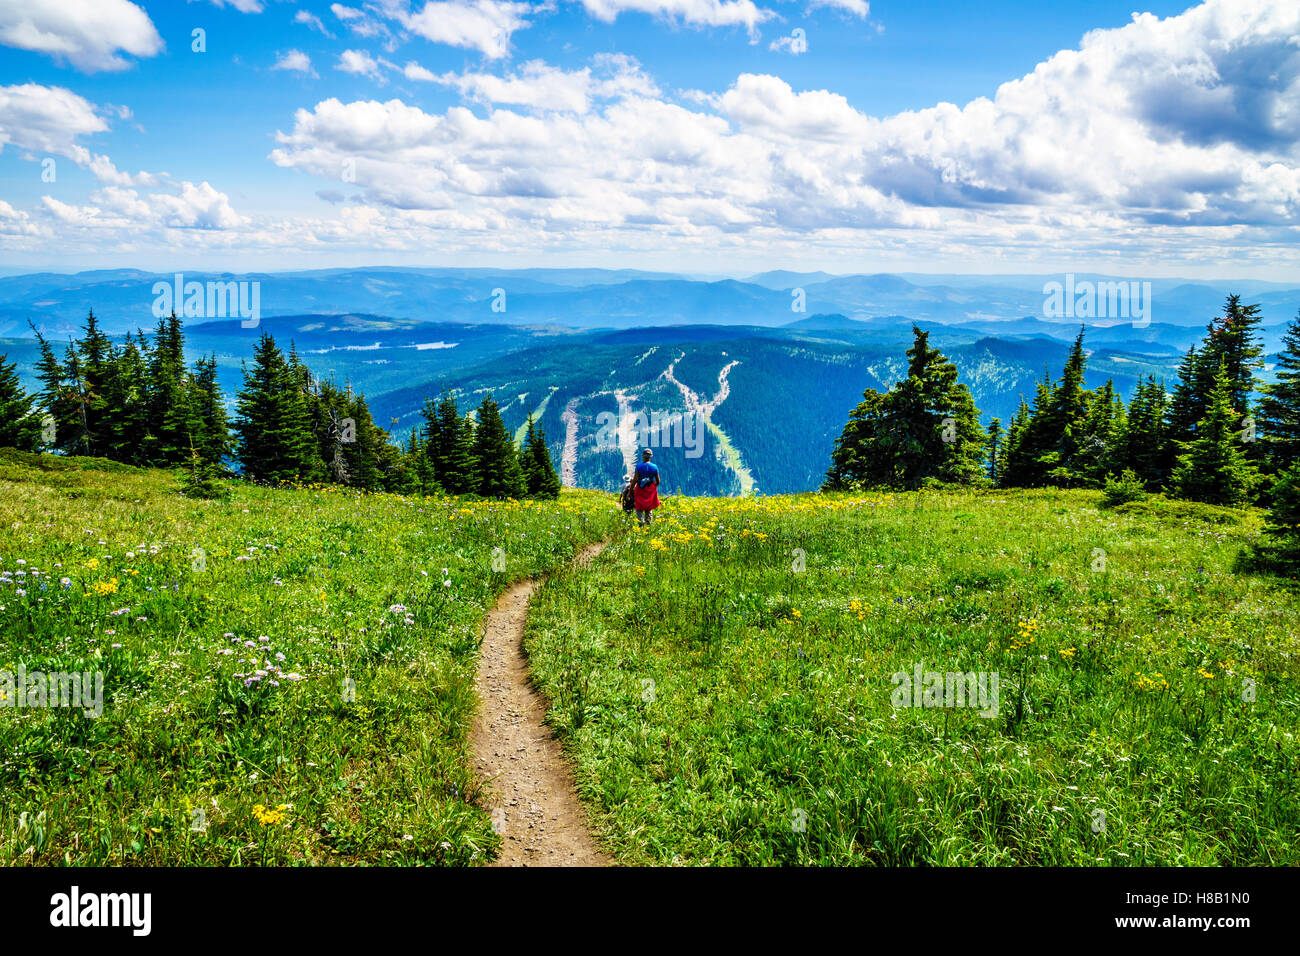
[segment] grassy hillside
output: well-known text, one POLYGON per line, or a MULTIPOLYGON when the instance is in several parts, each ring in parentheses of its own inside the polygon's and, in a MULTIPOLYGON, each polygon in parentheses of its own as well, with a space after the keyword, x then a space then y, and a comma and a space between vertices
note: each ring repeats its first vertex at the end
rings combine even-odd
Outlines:
POLYGON ((103 714, 95 719, 69 710, 0 708, 0 864, 55 864, 470 863, 490 856, 499 840, 476 800, 476 785, 466 757, 481 615, 508 580, 550 569, 618 525, 610 497, 569 491, 556 504, 499 503, 361 495, 328 487, 277 490, 237 485, 227 501, 192 501, 179 495, 174 475, 93 461, 3 453, 0 465, 0 670, 103 672, 103 714))
POLYGON ((535 600, 528 639, 534 676, 554 701, 550 719, 577 762, 580 792, 595 812, 599 833, 627 862, 709 864, 878 864, 1241 865, 1300 864, 1300 601, 1285 581, 1234 574, 1236 556, 1260 534, 1260 514, 1156 499, 1104 511, 1092 492, 1036 491, 847 497, 799 496, 737 500, 670 498, 662 521, 608 549, 592 570, 554 577, 535 600), (910 687, 915 669, 999 677, 996 717, 968 707, 897 706, 895 673, 910 687))
POLYGON ((590 568, 556 573, 534 598, 527 639, 533 676, 552 701, 549 719, 570 752, 598 834, 620 862, 710 864, 1300 864, 1300 599, 1288 581, 1236 572, 1237 556, 1260 535, 1261 514, 1156 499, 1103 510, 1093 492, 973 492, 706 499, 670 495, 652 530, 631 529, 608 495, 567 491, 557 504, 495 503, 231 485, 227 501, 193 501, 178 494, 175 476, 92 460, 0 454, 0 670, 103 672, 103 713, 0 706, 0 864, 480 864, 498 848, 467 753, 482 613, 510 579, 561 568, 588 541, 615 541, 590 568), (895 673, 973 673, 998 693, 971 706, 899 706, 895 673))

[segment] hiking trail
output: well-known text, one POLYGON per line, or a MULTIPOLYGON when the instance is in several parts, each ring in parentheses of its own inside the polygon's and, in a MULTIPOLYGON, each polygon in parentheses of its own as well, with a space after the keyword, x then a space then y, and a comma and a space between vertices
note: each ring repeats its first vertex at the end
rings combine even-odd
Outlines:
MULTIPOLYGON (((530 578, 513 585, 503 593, 486 619, 476 686, 481 705, 471 736, 476 772, 485 786, 485 802, 504 843, 493 866, 606 866, 614 861, 598 847, 587 826, 585 810, 577 797, 572 769, 559 744, 545 723, 546 700, 532 684, 522 640, 529 601, 539 582, 530 578)), ((574 560, 575 567, 588 564, 604 549, 606 542, 589 545, 574 560)))

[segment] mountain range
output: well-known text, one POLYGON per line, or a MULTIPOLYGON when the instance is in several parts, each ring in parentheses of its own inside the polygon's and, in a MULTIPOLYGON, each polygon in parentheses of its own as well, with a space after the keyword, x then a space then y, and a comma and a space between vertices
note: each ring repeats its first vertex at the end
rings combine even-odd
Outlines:
MULTIPOLYGON (((622 270, 365 268, 245 275, 184 273, 185 281, 258 282, 261 306, 257 324, 199 315, 186 318, 187 347, 193 355, 216 354, 227 399, 238 389, 240 363, 250 357, 261 330, 294 347, 312 370, 366 394, 377 422, 402 438, 417 423, 423 402, 448 388, 468 411, 488 392, 496 396, 508 428, 521 429, 530 413, 539 421, 569 484, 616 488, 640 435, 601 436, 601 423, 642 412, 679 425, 698 421, 703 448, 658 447, 667 490, 696 494, 772 493, 815 489, 825 471, 832 444, 864 388, 887 389, 903 372, 913 323, 931 331, 931 340, 955 362, 986 422, 996 416, 1004 422, 1046 372, 1056 377, 1081 321, 1045 318, 1043 286, 1062 276, 852 275, 774 271, 737 279, 622 270)), ((1261 306, 1266 351, 1277 351, 1286 325, 1300 310, 1300 288, 1275 282, 1151 280, 1152 322, 1084 320, 1090 388, 1110 378, 1125 397, 1143 374, 1171 381, 1179 359, 1233 292, 1261 306)), ((74 335, 91 307, 112 335, 153 327, 154 283, 173 283, 174 275, 113 270, 0 277, 0 344, 30 387, 35 349, 28 322, 57 344, 74 335)), ((1074 282, 1113 280, 1081 273, 1074 282)))

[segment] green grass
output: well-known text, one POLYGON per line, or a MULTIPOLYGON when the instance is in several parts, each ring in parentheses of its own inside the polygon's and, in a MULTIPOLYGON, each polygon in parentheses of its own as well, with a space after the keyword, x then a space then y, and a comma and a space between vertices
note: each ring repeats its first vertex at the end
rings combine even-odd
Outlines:
POLYGON ((1262 515, 1158 498, 1102 510, 1097 491, 935 492, 850 498, 810 495, 734 500, 670 498, 653 530, 627 536, 587 570, 555 575, 534 599, 527 640, 534 677, 554 702, 548 719, 565 740, 600 837, 623 862, 708 864, 1055 865, 1268 865, 1300 863, 1300 608, 1292 581, 1234 573, 1237 558, 1260 534, 1262 515), (895 708, 891 674, 924 670, 998 673, 1000 701, 996 718, 963 708, 895 708))
POLYGON ((0 451, 0 670, 102 671, 106 684, 101 718, 60 709, 0 708, 0 865, 473 864, 489 860, 500 843, 481 804, 467 749, 482 613, 509 580, 560 569, 535 597, 527 637, 534 676, 553 701, 549 718, 571 754, 599 836, 621 862, 709 864, 1300 864, 1300 600, 1291 581, 1237 572, 1239 556, 1260 537, 1261 514, 1152 498, 1103 509, 1099 492, 944 492, 852 497, 808 495, 731 500, 670 497, 650 532, 629 532, 610 495, 566 492, 558 503, 501 503, 363 495, 332 488, 266 489, 231 482, 228 500, 185 499, 174 473, 0 451), (891 674, 924 670, 997 672, 1000 698, 994 718, 969 709, 893 707, 891 674), (250 641, 284 676, 246 686, 250 641), (562 570, 586 542, 616 540, 589 569, 562 570), (505 554, 506 572, 491 571, 495 547, 505 554))
POLYGON ((233 496, 217 502, 180 496, 177 475, 88 460, 0 452, 0 671, 102 671, 105 709, 97 719, 63 709, 0 708, 0 865, 458 864, 481 862, 500 842, 481 808, 466 748, 483 611, 510 580, 561 566, 586 543, 607 536, 622 524, 611 496, 567 491, 557 503, 471 502, 361 494, 330 488, 275 490, 228 482, 233 496), (253 644, 285 677, 247 663, 253 644), (505 573, 491 571, 494 548, 503 548, 505 573), (355 681, 355 701, 344 701, 344 679, 355 681), (234 675, 268 671, 257 683, 234 675))

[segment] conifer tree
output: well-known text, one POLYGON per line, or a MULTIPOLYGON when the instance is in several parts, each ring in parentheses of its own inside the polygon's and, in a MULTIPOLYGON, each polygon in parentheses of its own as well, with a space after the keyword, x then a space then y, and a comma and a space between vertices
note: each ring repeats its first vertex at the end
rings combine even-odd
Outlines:
POLYGON ((988 430, 989 445, 988 458, 988 471, 987 476, 991 483, 997 484, 999 477, 999 464, 1000 444, 1002 436, 1001 420, 995 417, 991 420, 988 430))
POLYGON ((822 486, 823 491, 844 491, 887 484, 893 479, 893 470, 881 451, 880 438, 885 424, 886 408, 885 403, 886 395, 868 387, 863 394, 863 400, 853 410, 833 448, 831 464, 822 486))
POLYGON ((1270 543, 1261 549, 1274 562, 1293 573, 1300 568, 1300 463, 1295 463, 1280 472, 1271 494, 1271 506, 1265 527, 1270 543))
MULTIPOLYGON (((1242 306, 1238 295, 1227 297, 1222 315, 1208 322, 1206 335, 1199 348, 1191 347, 1180 366, 1178 382, 1169 405, 1165 459, 1170 464, 1183 447, 1196 437, 1200 421, 1206 416, 1221 364, 1228 383, 1230 407, 1243 417, 1250 413, 1250 399, 1255 386, 1255 372, 1261 364, 1262 347, 1258 338, 1258 329, 1261 319, 1258 305, 1242 306)), ((1245 450, 1249 458, 1262 455, 1263 443, 1247 443, 1245 450)))
POLYGON ((555 471, 551 457, 546 445, 545 432, 535 424, 531 413, 527 422, 525 437, 520 452, 520 464, 524 479, 526 494, 532 498, 553 499, 559 497, 561 484, 555 471))
POLYGON ((1260 428, 1270 471, 1283 471, 1300 461, 1300 312, 1288 326, 1283 338, 1283 347, 1277 357, 1275 365, 1275 382, 1262 387, 1263 396, 1259 403, 1260 417, 1260 428))
POLYGON ((518 454, 501 418, 498 406, 489 394, 479 405, 474 435, 473 455, 477 473, 477 493, 486 498, 521 498, 525 492, 523 476, 519 466, 518 454))
POLYGON ((1242 450, 1239 429, 1241 416, 1231 405, 1234 384, 1228 375, 1225 361, 1221 360, 1210 394, 1205 415, 1197 424, 1195 438, 1182 444, 1172 480, 1173 487, 1182 497, 1210 503, 1230 505, 1238 504, 1245 500, 1255 481, 1255 471, 1242 450))
POLYGON ((322 466, 312 427, 311 414, 299 379, 269 334, 262 332, 250 368, 244 367, 244 386, 238 394, 238 406, 235 430, 238 437, 237 454, 247 477, 268 482, 318 478, 322 472, 322 466))
POLYGON ((352 424, 353 440, 343 446, 351 475, 350 484, 369 490, 378 490, 383 487, 387 462, 384 450, 388 444, 388 435, 384 430, 375 425, 364 395, 356 394, 345 405, 346 416, 352 424))
POLYGON ((23 390, 16 369, 16 363, 6 363, 7 355, 0 354, 0 447, 10 447, 29 452, 37 451, 42 443, 42 415, 33 405, 33 398, 23 390))
POLYGON ((48 414, 54 425, 54 437, 50 443, 55 450, 66 450, 74 432, 73 409, 70 399, 70 387, 65 378, 65 369, 55 354, 52 346, 33 324, 28 322, 38 344, 39 354, 36 364, 36 376, 41 383, 41 390, 37 395, 37 403, 43 410, 43 417, 48 414))
POLYGON ((148 429, 144 444, 144 457, 154 465, 181 465, 187 462, 195 426, 194 412, 191 406, 192 395, 185 364, 181 321, 174 312, 159 321, 147 353, 148 429))
POLYGON ((197 360, 191 380, 191 397, 189 403, 194 424, 193 450, 204 464, 223 471, 223 461, 230 454, 231 446, 228 421, 224 401, 217 377, 216 356, 197 360))
POLYGON ((1112 471, 1117 475, 1128 469, 1150 489, 1160 487, 1168 477, 1166 425, 1167 399, 1163 383, 1149 376, 1136 386, 1125 416, 1122 430, 1117 440, 1117 454, 1112 471))
POLYGON ((434 478, 446 493, 455 495, 477 492, 476 467, 473 451, 473 429, 468 420, 460 417, 454 396, 445 390, 437 405, 436 416, 430 423, 429 440, 430 458, 434 465, 434 478))
POLYGON ((148 418, 146 369, 140 346, 132 335, 128 334, 122 348, 113 352, 112 373, 106 387, 108 456, 114 460, 140 465, 148 464, 145 455, 145 439, 148 429, 148 418))
POLYGON ((979 478, 986 439, 968 389, 957 381, 957 368, 928 343, 928 334, 913 326, 914 343, 908 351, 908 376, 883 396, 869 388, 864 394, 864 401, 854 410, 832 454, 832 463, 824 485, 829 489, 877 484, 916 489, 927 479, 966 484, 979 478))
POLYGON ((1103 386, 1088 394, 1087 415, 1078 431, 1078 443, 1072 465, 1076 475, 1091 485, 1100 485, 1110 474, 1118 474, 1117 464, 1120 442, 1125 428, 1125 407, 1114 387, 1113 380, 1108 380, 1103 386))
POLYGON ((1013 415, 1006 430, 997 464, 999 486, 1005 487, 1015 487, 1023 484, 1022 476, 1027 472, 1027 457, 1022 451, 1025 434, 1031 414, 1031 409, 1022 396, 1020 403, 1013 415))

